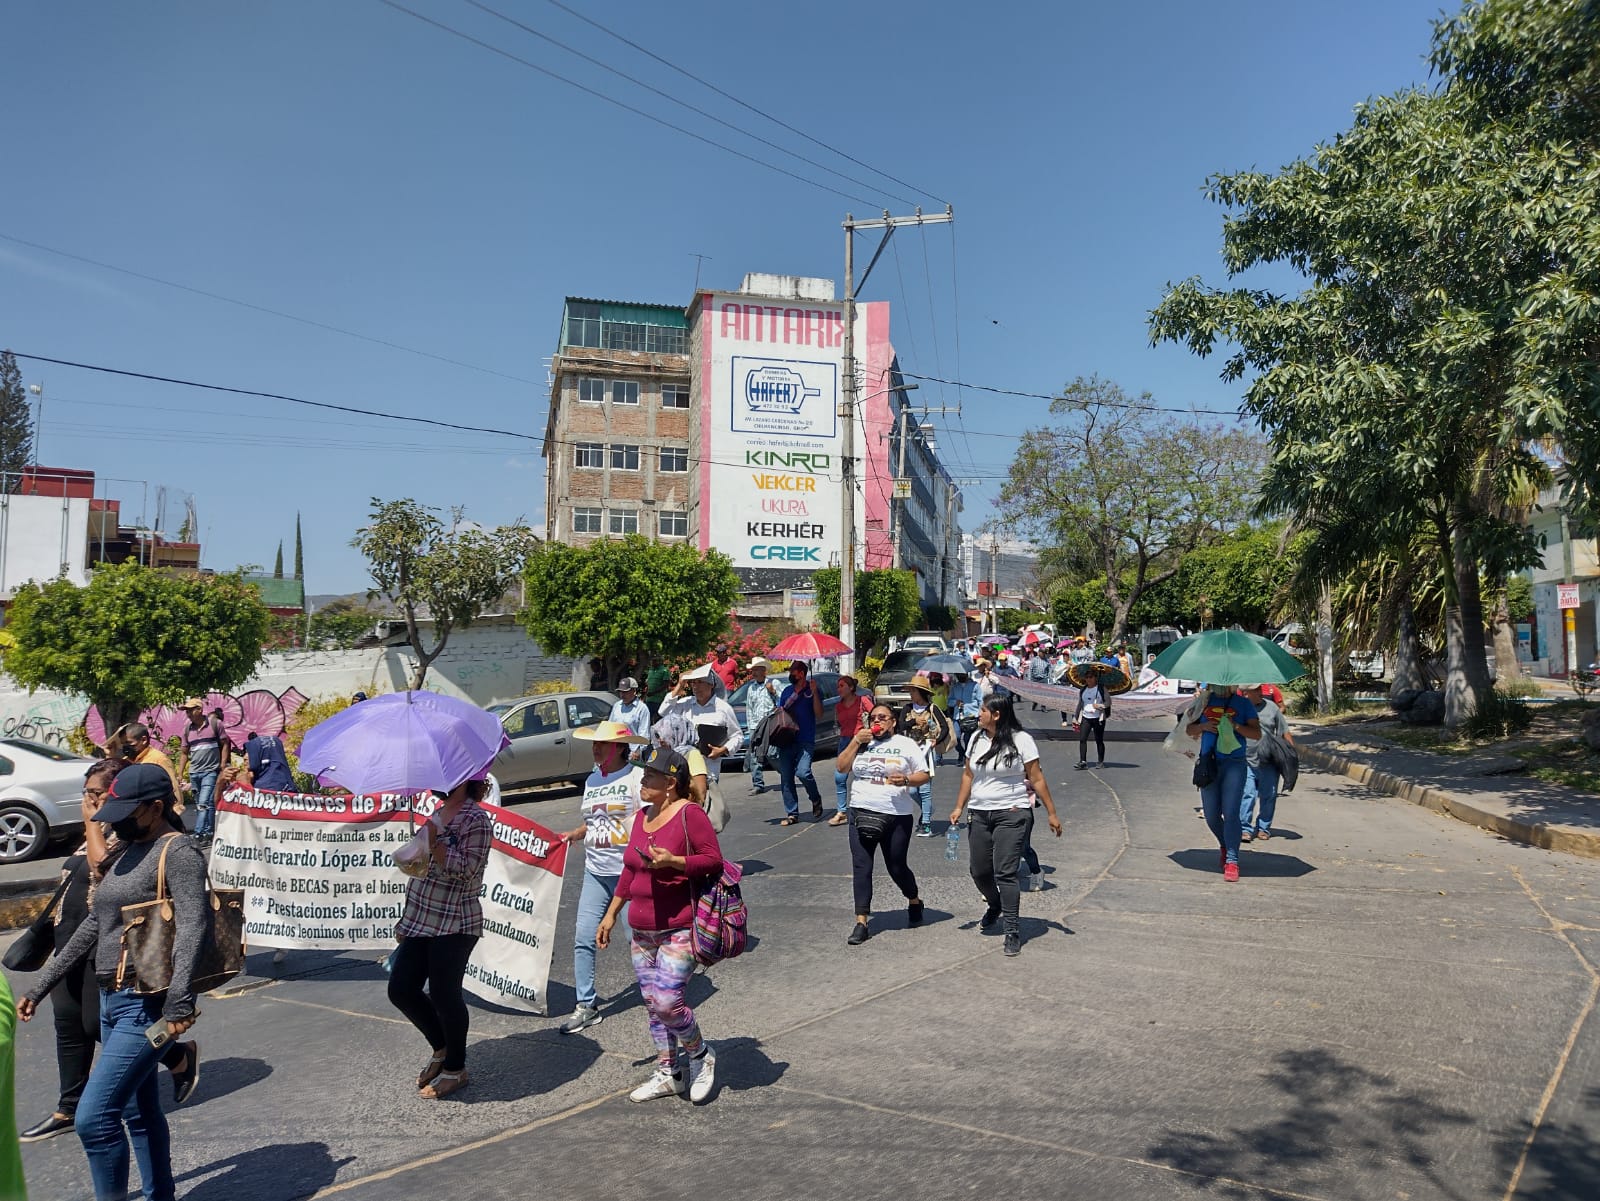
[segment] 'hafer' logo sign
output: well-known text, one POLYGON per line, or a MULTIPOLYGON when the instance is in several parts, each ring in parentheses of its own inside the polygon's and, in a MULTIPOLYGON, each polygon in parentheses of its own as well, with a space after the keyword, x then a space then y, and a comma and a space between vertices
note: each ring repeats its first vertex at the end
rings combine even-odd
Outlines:
POLYGON ((826 438, 834 438, 837 428, 837 365, 833 363, 776 359, 748 356, 733 356, 731 362, 733 406, 730 429, 735 432, 826 438))

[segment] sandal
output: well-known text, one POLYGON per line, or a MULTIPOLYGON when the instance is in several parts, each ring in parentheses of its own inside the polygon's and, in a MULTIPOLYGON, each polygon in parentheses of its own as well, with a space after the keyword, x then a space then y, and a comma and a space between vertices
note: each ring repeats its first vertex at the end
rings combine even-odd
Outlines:
POLYGON ((783 818, 779 824, 782 826, 789 826, 798 824, 799 820, 799 816, 791 815, 783 818))
POLYGON ((433 1054, 418 1077, 417 1086, 419 1090, 424 1089, 441 1074, 446 1056, 446 1051, 439 1051, 433 1054))
POLYGON ((847 823, 848 817, 843 814, 837 813, 828 819, 829 826, 839 826, 847 823))
POLYGON ((469 1078, 467 1072, 464 1068, 458 1071, 442 1071, 436 1075, 432 1082, 420 1090, 419 1095, 425 1099, 445 1099, 467 1085, 469 1078))

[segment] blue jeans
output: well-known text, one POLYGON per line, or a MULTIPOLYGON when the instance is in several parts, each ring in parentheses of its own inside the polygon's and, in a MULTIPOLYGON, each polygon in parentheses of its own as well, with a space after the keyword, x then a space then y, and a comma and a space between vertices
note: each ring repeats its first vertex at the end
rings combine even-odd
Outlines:
POLYGON ((1249 768, 1240 809, 1241 829, 1250 832, 1269 831, 1273 820, 1280 779, 1280 772, 1276 764, 1261 764, 1249 768))
MULTIPOLYGON (((597 929, 615 892, 619 877, 599 875, 585 869, 577 908, 574 947, 574 977, 577 1005, 594 1007, 596 1003, 595 970, 597 929)), ((621 938, 624 942, 630 937, 624 909, 620 918, 621 938)))
POLYGON ((144 1031, 160 1019, 165 996, 141 997, 128 990, 100 992, 101 1049, 80 1100, 74 1125, 87 1157, 96 1201, 120 1201, 126 1194, 130 1176, 129 1137, 139 1166, 143 1196, 151 1201, 173 1201, 176 1195, 171 1163, 169 1129, 160 1104, 158 1072, 162 1051, 151 1046, 144 1031))
MULTIPOLYGON (((920 806, 920 821, 923 826, 931 826, 932 821, 933 807, 932 787, 930 782, 912 788, 913 795, 918 799, 920 806)), ((935 753, 930 750, 930 754, 935 753)))
POLYGON ((1237 757, 1217 757, 1217 778, 1201 790, 1203 810, 1207 825, 1226 851, 1226 862, 1237 862, 1241 838, 1240 809, 1248 766, 1242 754, 1237 757))
POLYGON ((748 761, 750 765, 750 781, 753 789, 762 790, 766 787, 763 771, 764 765, 763 759, 750 752, 748 756, 748 761))
POLYGON ((820 806, 820 795, 812 770, 813 744, 797 741, 777 747, 783 805, 787 815, 796 817, 799 813, 799 804, 796 780, 800 781, 814 807, 820 806))
POLYGON ((847 816, 849 797, 849 773, 836 770, 834 772, 834 780, 836 792, 837 813, 847 816))
POLYGON ((215 801, 219 772, 215 770, 191 773, 189 778, 194 789, 197 812, 194 833, 197 837, 208 837, 213 834, 215 823, 215 801))

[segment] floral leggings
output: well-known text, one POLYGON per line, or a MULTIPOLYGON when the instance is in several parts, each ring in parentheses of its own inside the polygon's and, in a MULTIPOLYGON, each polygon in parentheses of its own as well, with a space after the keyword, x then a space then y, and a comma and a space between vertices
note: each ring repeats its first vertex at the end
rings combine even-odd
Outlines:
POLYGON ((630 945, 631 959, 648 1012, 648 1026, 662 1063, 672 1064, 677 1046, 692 1054, 698 1051, 703 1040, 693 1012, 685 1001, 685 989, 695 969, 692 929, 660 931, 633 930, 630 945))

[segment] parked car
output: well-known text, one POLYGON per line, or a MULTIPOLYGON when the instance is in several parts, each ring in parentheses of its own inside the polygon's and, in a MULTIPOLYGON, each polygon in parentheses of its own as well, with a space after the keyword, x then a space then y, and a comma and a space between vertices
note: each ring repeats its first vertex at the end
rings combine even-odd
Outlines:
POLYGON ((950 649, 950 645, 944 636, 934 631, 917 631, 908 635, 900 641, 898 651, 919 651, 922 657, 929 655, 944 653, 950 649))
POLYGON ((0 740, 0 864, 25 862, 42 855, 52 839, 77 833, 83 828, 81 808, 85 772, 95 760, 23 738, 4 738, 0 740))
POLYGON ((889 654, 878 674, 873 691, 875 701, 884 701, 895 706, 907 705, 911 699, 906 687, 915 674, 915 665, 932 652, 918 649, 914 650, 901 649, 889 654))
MULTIPOLYGON (((811 674, 814 684, 822 690, 824 703, 824 716, 818 720, 814 758, 837 756, 840 742, 836 718, 838 673, 822 671, 811 674)), ((739 770, 748 769, 747 755, 751 733, 745 702, 752 682, 747 680, 731 693, 728 699, 739 721, 744 740, 739 751, 724 757, 724 767, 739 770)), ((780 697, 786 681, 772 680, 780 697)))
MULTIPOLYGON (((1306 629, 1300 623, 1289 623, 1274 633, 1273 642, 1298 657, 1309 659, 1314 657, 1316 653, 1314 632, 1306 629)), ((1386 660, 1382 651, 1357 651, 1350 652, 1346 660, 1348 669, 1353 675, 1381 679, 1386 672, 1386 660)))
POLYGON ((591 743, 573 738, 573 731, 605 720, 618 698, 607 691, 580 691, 530 697, 517 702, 499 716, 511 743, 496 759, 494 773, 505 790, 566 781, 581 785, 594 767, 591 743))

